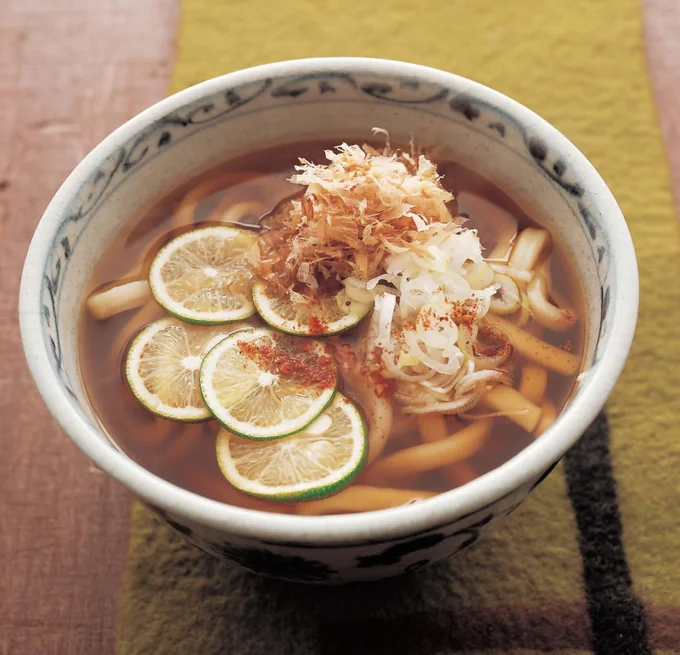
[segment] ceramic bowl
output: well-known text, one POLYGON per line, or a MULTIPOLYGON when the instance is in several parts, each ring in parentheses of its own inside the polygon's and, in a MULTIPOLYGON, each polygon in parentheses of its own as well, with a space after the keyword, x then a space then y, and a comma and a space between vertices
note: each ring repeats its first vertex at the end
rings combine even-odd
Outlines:
POLYGON ((264 575, 304 582, 338 582, 386 578, 442 560, 469 546, 506 516, 533 490, 581 435, 602 408, 621 371, 632 340, 637 312, 638 282, 634 251, 626 222, 610 190, 587 159, 567 139, 533 112, 502 94, 456 75, 411 64, 382 60, 343 58, 283 62, 240 71, 201 83, 164 100, 132 119, 101 142, 73 171, 49 205, 36 230, 26 260, 20 292, 20 324, 26 356, 41 395, 64 430, 93 463, 114 478, 198 547, 264 575), (114 448, 94 417, 79 371, 77 322, 86 280, 105 246, 130 214, 173 184, 221 160, 270 146, 318 138, 364 138, 375 125, 386 128, 397 143, 415 136, 421 145, 442 147, 499 186, 566 245, 578 264, 586 299, 587 332, 584 373, 566 409, 544 435, 499 468, 462 487, 412 505, 360 515, 313 517, 270 514, 228 506, 199 496, 160 479, 114 448))

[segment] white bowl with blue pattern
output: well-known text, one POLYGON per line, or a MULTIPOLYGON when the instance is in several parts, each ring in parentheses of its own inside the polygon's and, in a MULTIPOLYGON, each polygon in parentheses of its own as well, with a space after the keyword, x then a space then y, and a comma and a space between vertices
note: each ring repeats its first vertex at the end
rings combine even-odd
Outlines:
POLYGON ((44 213, 28 251, 21 285, 20 318, 23 343, 32 374, 49 409, 75 444, 100 468, 113 477, 197 546, 264 575, 305 582, 339 582, 387 578, 446 558, 463 549, 514 509, 554 466, 600 412, 624 365, 633 336, 637 313, 638 281, 635 254, 626 222, 610 190, 587 159, 565 137, 530 110, 492 89, 449 73, 405 63, 370 59, 341 58, 300 60, 266 65, 215 78, 169 97, 126 123, 103 141, 73 170, 44 213), (376 125, 387 129, 395 141, 407 141, 413 133, 420 144, 446 146, 476 171, 495 182, 549 228, 572 251, 583 279, 587 311, 586 367, 577 391, 557 421, 542 437, 500 467, 463 487, 412 505, 359 515, 312 517, 269 514, 229 506, 188 492, 150 473, 113 447, 95 418, 84 389, 78 361, 77 320, 87 280, 102 251, 123 222, 142 205, 174 183, 221 160, 274 145, 323 138, 362 138, 376 125))

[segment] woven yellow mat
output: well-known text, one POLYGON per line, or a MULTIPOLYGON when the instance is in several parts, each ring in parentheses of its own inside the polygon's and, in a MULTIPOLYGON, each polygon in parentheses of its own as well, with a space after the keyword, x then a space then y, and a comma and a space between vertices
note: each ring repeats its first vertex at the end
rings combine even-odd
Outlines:
POLYGON ((485 540, 446 564, 395 581, 341 589, 306 588, 260 579, 194 550, 138 507, 133 514, 131 547, 118 643, 120 655, 160 653, 308 654, 597 652, 628 654, 680 651, 680 472, 680 437, 675 434, 680 412, 680 248, 662 143, 644 62, 640 9, 636 0, 512 0, 484 0, 340 2, 336 0, 229 0, 184 0, 173 90, 249 65, 306 56, 356 55, 403 59, 448 70, 488 84, 528 105, 564 132, 594 163, 617 196, 633 232, 641 271, 641 313, 636 343, 623 378, 602 418, 519 510, 485 540))

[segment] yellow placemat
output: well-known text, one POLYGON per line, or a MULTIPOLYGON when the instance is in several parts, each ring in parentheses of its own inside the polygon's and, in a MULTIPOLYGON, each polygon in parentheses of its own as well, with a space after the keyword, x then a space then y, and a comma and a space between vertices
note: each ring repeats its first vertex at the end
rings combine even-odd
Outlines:
POLYGON ((488 84, 528 105, 563 131, 594 162, 617 196, 633 232, 641 271, 641 313, 636 343, 625 374, 608 407, 609 429, 602 419, 526 503, 497 531, 447 564, 398 580, 349 589, 304 588, 260 579, 192 549, 138 507, 133 514, 130 559, 119 637, 120 655, 159 653, 268 653, 491 653, 578 652, 619 653, 680 652, 680 530, 678 526, 680 442, 674 433, 680 410, 676 395, 680 378, 680 322, 679 243, 665 159, 644 63, 640 9, 636 0, 512 0, 485 0, 340 2, 335 0, 244 1, 184 0, 173 91, 219 74, 259 63, 306 56, 357 55, 402 59, 449 70, 488 84))

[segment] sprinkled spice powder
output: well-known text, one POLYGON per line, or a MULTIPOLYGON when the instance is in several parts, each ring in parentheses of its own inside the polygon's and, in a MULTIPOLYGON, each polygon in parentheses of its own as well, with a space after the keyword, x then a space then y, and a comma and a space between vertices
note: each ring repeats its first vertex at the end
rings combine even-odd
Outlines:
POLYGON ((468 300, 450 302, 451 310, 450 309, 451 316, 457 324, 465 324, 470 325, 477 321, 480 305, 478 299, 466 299, 468 300))
POLYGON ((324 334, 328 329, 328 323, 324 320, 316 316, 310 316, 307 323, 307 326, 311 335, 315 335, 324 334))
POLYGON ((337 369, 333 358, 329 353, 319 354, 317 343, 306 339, 282 336, 277 335, 275 338, 259 339, 253 342, 241 341, 237 344, 242 355, 256 363, 259 368, 278 376, 295 382, 304 387, 310 387, 322 390, 335 386, 337 379, 337 369))

